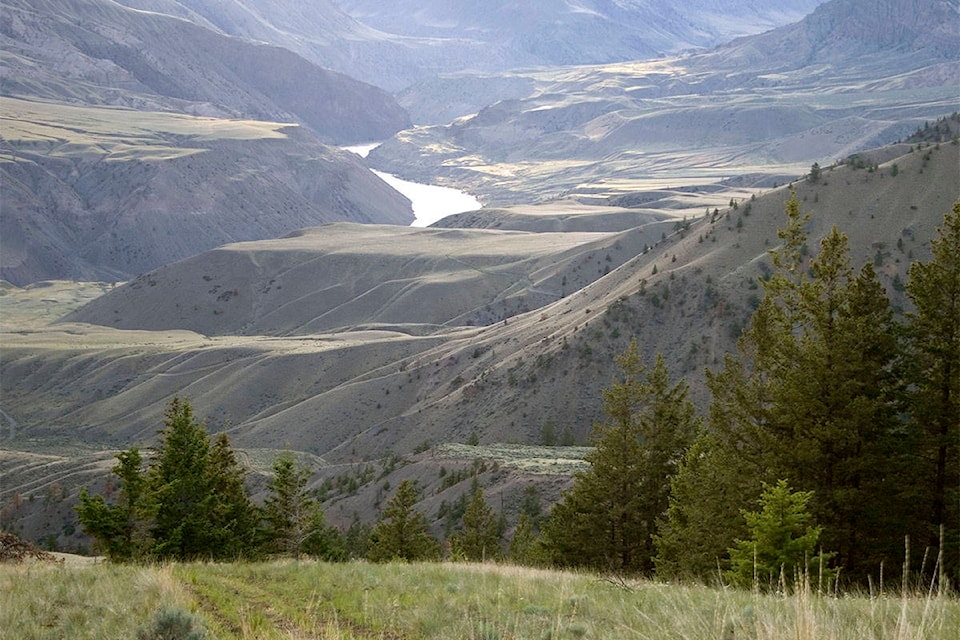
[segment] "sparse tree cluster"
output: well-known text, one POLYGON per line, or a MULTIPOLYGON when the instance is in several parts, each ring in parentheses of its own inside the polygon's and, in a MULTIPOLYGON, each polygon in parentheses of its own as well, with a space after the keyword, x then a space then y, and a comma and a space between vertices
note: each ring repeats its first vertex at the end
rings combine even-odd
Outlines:
POLYGON ((190 402, 175 397, 166 409, 159 445, 147 466, 137 447, 121 452, 113 471, 121 483, 116 502, 110 506, 102 495, 92 495, 82 489, 77 510, 80 524, 110 558, 119 561, 158 559, 230 559, 274 552, 296 555, 312 541, 315 549, 329 529, 323 526, 322 512, 304 489, 309 473, 305 469, 295 467, 292 456, 282 454, 275 463, 269 487, 271 494, 263 509, 253 504, 245 485, 245 471, 238 461, 225 434, 220 434, 212 443, 203 423, 195 419, 190 402))
POLYGON ((697 460, 688 456, 677 478, 660 545, 660 565, 681 574, 707 575, 728 560, 729 541, 712 533, 697 534, 692 525, 699 514, 709 513, 716 524, 727 523, 739 538, 738 514, 758 498, 762 484, 783 480, 811 495, 807 508, 822 531, 818 544, 835 554, 834 563, 849 580, 863 580, 883 564, 896 566, 903 562, 905 534, 936 551, 943 545, 945 568, 956 574, 957 481, 949 482, 944 470, 957 467, 960 413, 956 398, 960 311, 957 303, 960 278, 960 204, 945 218, 929 264, 914 263, 907 291, 917 308, 902 326, 896 322, 884 290, 869 263, 855 274, 849 263, 845 236, 835 229, 823 239, 818 256, 807 258, 802 250, 807 236, 795 197, 787 205, 787 224, 781 232, 782 246, 772 254, 776 271, 765 285, 765 296, 741 342, 738 357, 729 356, 722 370, 707 375, 713 398, 709 427, 697 460), (723 468, 737 468, 725 494, 689 490, 722 476, 723 468), (684 553, 683 547, 698 549, 694 558, 684 553), (947 527, 944 541, 939 539, 940 525, 947 527), (936 285, 926 278, 935 273, 936 285))
POLYGON ((574 486, 554 508, 539 541, 552 563, 675 577, 709 579, 721 576, 737 584, 788 585, 802 572, 829 581, 837 575, 852 583, 863 583, 882 566, 902 566, 905 536, 921 543, 918 557, 906 559, 929 579, 958 578, 960 483, 955 472, 960 466, 960 201, 954 206, 932 244, 933 260, 912 265, 906 290, 916 309, 898 322, 871 263, 855 271, 850 263, 846 236, 834 227, 813 256, 807 249, 806 219, 794 194, 787 205, 787 222, 779 234, 783 244, 771 253, 774 269, 736 355, 728 355, 720 370, 706 372, 713 399, 707 426, 697 425, 680 389, 666 402, 660 361, 645 381, 633 346, 619 361, 625 377, 605 394, 605 410, 613 423, 597 429, 590 470, 577 476, 574 486))

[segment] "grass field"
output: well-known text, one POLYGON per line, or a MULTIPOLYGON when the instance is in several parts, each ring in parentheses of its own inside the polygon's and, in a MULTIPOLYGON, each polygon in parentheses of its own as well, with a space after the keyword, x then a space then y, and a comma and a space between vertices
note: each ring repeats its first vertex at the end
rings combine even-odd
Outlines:
POLYGON ((96 564, 59 566, 35 564, 0 567, 0 637, 94 639, 135 638, 138 629, 150 629, 157 612, 166 608, 193 612, 213 637, 228 639, 398 639, 402 638, 491 640, 563 638, 750 639, 955 639, 960 628, 960 603, 956 599, 918 594, 904 598, 898 595, 826 597, 807 591, 781 596, 704 587, 610 580, 591 574, 537 570, 503 565, 430 564, 380 565, 280 561, 267 563, 192 564, 143 567, 96 564))

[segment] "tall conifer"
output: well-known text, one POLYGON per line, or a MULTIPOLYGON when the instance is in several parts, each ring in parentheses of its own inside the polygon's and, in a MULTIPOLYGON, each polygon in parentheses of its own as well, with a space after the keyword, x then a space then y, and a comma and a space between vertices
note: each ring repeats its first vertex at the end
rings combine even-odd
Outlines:
POLYGON ((939 532, 941 524, 945 528, 947 548, 943 550, 946 571, 960 581, 960 479, 960 456, 957 451, 960 447, 960 201, 957 201, 939 229, 937 238, 931 242, 932 258, 929 262, 911 264, 907 292, 917 310, 908 315, 910 404, 913 422, 921 441, 917 472, 921 484, 917 493, 922 505, 918 515, 927 526, 925 542, 932 547, 940 547, 939 532))
POLYGON ((617 359, 623 377, 604 392, 604 409, 609 421, 595 427, 595 449, 586 456, 589 469, 576 475, 574 485, 553 508, 543 531, 543 543, 552 560, 560 565, 579 565, 620 572, 648 572, 652 569, 653 543, 657 520, 666 511, 670 480, 697 431, 698 421, 683 382, 671 386, 664 360, 658 356, 654 369, 647 372, 641 362, 637 343, 633 341, 627 351, 617 359))

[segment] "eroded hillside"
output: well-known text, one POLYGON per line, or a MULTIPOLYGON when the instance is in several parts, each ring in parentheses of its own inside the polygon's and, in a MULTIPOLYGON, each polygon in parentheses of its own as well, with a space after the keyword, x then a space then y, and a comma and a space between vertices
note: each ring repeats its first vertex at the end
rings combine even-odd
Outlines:
POLYGON ((272 122, 227 120, 166 113, 55 104, 2 97, 4 139, 0 144, 0 177, 3 185, 2 248, 0 252, 0 277, 18 285, 45 279, 121 280, 232 241, 278 236, 302 227, 340 220, 408 224, 413 220, 410 202, 368 171, 354 155, 321 144, 307 129, 294 125, 272 122))

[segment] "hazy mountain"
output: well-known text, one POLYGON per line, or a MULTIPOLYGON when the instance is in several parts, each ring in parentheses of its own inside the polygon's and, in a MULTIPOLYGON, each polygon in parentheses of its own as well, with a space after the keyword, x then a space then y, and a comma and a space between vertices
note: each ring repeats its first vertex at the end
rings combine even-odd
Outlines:
POLYGON ((121 4, 182 17, 229 34, 281 45, 324 66, 395 91, 437 74, 465 70, 498 71, 527 66, 595 63, 648 58, 685 49, 712 46, 741 35, 756 33, 800 19, 824 0, 786 0, 773 5, 755 0, 740 0, 724 3, 708 0, 684 3, 682 7, 666 0, 653 2, 584 0, 575 3, 547 0, 524 2, 369 2, 365 0, 325 0, 306 3, 293 0, 229 0, 223 1, 121 0, 121 4))
POLYGON ((937 61, 956 61, 960 55, 960 4, 955 0, 829 0, 801 21, 755 37, 734 41, 699 59, 706 67, 737 66, 759 67, 767 70, 794 69, 816 65, 850 65, 855 62, 865 67, 899 60, 897 68, 910 68, 927 65, 937 61))
POLYGON ((337 4, 359 21, 386 32, 418 37, 475 39, 513 52, 519 64, 557 65, 590 64, 646 58, 691 48, 709 47, 742 35, 758 33, 802 18, 824 0, 785 0, 775 3, 747 0, 720 2, 713 0, 696 0, 680 3, 669 0, 530 0, 521 3, 503 0, 478 3, 467 0, 402 0, 386 3, 369 0, 336 0, 337 4))
POLYGON ((515 71, 503 76, 456 74, 411 87, 399 99, 420 120, 431 121, 457 107, 462 117, 442 126, 427 126, 405 131, 370 154, 376 167, 414 179, 447 182, 496 205, 551 199, 559 195, 609 199, 666 185, 714 183, 731 175, 748 173, 801 174, 814 162, 830 162, 862 149, 897 141, 927 121, 957 110, 957 88, 960 84, 960 20, 957 3, 943 0, 921 3, 904 0, 831 0, 799 23, 737 41, 709 52, 662 60, 560 69, 515 71))
POLYGON ((324 141, 338 143, 356 142, 387 136, 409 124, 406 114, 386 92, 343 75, 322 69, 285 49, 229 37, 185 20, 159 14, 132 10, 108 0, 3 0, 0 15, 0 46, 4 52, 0 82, 3 94, 152 110, 168 110, 205 115, 296 122, 310 126, 324 141))
POLYGON ((3 95, 3 130, 0 187, 3 192, 0 243, 0 276, 18 285, 51 278, 121 280, 231 241, 273 237, 304 227, 340 220, 408 224, 413 220, 409 202, 373 175, 352 155, 321 144, 355 142, 390 134, 410 123, 405 113, 385 91, 319 67, 284 49, 229 37, 179 18, 131 9, 106 0, 3 0, 0 15, 0 91, 3 95))

